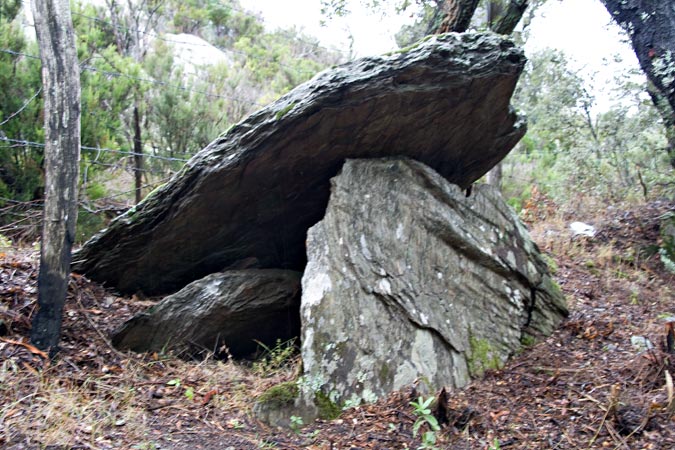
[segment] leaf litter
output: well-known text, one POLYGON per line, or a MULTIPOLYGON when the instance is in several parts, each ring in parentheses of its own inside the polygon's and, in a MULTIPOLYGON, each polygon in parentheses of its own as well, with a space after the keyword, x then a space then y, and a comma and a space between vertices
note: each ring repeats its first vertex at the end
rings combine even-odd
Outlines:
MULTIPOLYGON (((81 276, 71 276, 64 316, 61 350, 54 362, 28 342, 35 307, 38 253, 29 249, 14 248, 0 255, 0 447, 10 449, 355 449, 420 449, 428 424, 422 424, 418 434, 412 431, 417 418, 411 405, 420 395, 413 385, 375 403, 346 409, 338 419, 309 424, 296 432, 271 428, 257 421, 251 412, 256 397, 273 385, 294 379, 300 369, 297 354, 278 370, 258 371, 249 364, 211 359, 185 361, 175 354, 137 354, 115 350, 108 337, 114 328, 158 300, 118 296, 81 276)), ((571 314, 553 335, 524 349, 499 370, 487 370, 484 377, 461 389, 441 390, 432 409, 441 426, 434 447, 453 449, 668 449, 675 448, 675 397, 672 378, 675 373, 672 330, 675 317, 675 276, 665 269, 653 249, 659 242, 659 217, 675 208, 674 203, 654 202, 630 209, 608 209, 603 216, 587 218, 598 229, 595 237, 571 236, 564 223, 573 220, 545 199, 524 212, 535 241, 552 259, 552 270, 568 301, 571 314)))

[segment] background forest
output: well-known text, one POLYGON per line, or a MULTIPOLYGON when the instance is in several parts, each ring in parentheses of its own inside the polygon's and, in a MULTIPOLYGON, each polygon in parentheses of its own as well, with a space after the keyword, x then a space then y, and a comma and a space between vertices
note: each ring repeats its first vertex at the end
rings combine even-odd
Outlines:
MULTIPOLYGON (((84 240, 112 218, 164 182, 192 156, 229 127, 326 67, 351 59, 349 55, 322 47, 317 40, 294 29, 267 31, 261 18, 247 11, 235 0, 128 0, 124 2, 109 0, 73 3, 73 19, 77 34, 82 86, 82 141, 79 240, 84 240)), ((543 195, 574 210, 582 204, 587 206, 646 201, 671 194, 675 184, 665 148, 667 143, 660 117, 647 96, 642 75, 628 72, 615 74, 614 99, 599 109, 598 98, 560 52, 549 48, 531 55, 513 101, 529 118, 529 133, 503 163, 502 189, 509 202, 519 211, 531 198, 543 195)), ((0 105, 0 235, 29 242, 37 237, 43 181, 43 118, 38 50, 20 0, 7 0, 0 7, 0 105)), ((405 46, 422 32, 414 25, 402 29, 396 40, 405 46)), ((528 36, 527 29, 515 37, 524 42, 528 36)))

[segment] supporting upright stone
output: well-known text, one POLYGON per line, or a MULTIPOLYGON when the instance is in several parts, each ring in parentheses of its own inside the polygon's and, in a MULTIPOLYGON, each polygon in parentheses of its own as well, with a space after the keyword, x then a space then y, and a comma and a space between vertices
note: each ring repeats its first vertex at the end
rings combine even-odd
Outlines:
POLYGON ((463 385, 486 370, 498 368, 526 342, 549 334, 568 312, 563 297, 548 273, 547 265, 514 212, 491 186, 477 185, 470 196, 425 165, 409 159, 348 160, 339 175, 332 180, 332 193, 325 217, 309 230, 307 242, 308 262, 302 281, 303 294, 301 302, 303 377, 304 395, 310 400, 320 393, 338 404, 370 401, 418 381, 432 388, 463 385))

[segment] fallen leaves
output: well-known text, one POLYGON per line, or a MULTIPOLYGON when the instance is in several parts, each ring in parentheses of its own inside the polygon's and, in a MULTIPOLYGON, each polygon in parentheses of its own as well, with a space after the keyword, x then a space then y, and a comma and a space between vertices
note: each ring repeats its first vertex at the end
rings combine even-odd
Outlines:
POLYGON ((12 340, 13 339, 0 338, 0 341, 4 342, 9 344, 22 346, 28 350, 33 354, 38 355, 46 360, 50 358, 47 354, 31 344, 22 341, 12 340))
MULTIPOLYGON (((216 361, 183 361, 170 354, 139 355, 114 351, 107 341, 110 331, 140 310, 155 304, 157 299, 117 297, 82 276, 72 276, 66 308, 61 354, 47 367, 48 359, 27 341, 36 292, 36 258, 10 252, 0 258, 0 316, 9 326, 0 340, 0 447, 5 448, 19 442, 29 442, 33 447, 60 446, 104 449, 123 448, 234 448, 243 450, 263 448, 327 450, 357 448, 367 450, 418 448, 422 442, 411 434, 415 418, 410 407, 411 391, 404 389, 374 404, 348 409, 335 421, 311 423, 298 434, 268 428, 254 419, 250 411, 257 395, 272 385, 297 375, 292 367, 268 379, 259 377, 243 365, 216 361)), ((460 390, 446 390, 443 406, 446 420, 438 436, 438 448, 488 449, 498 442, 501 448, 528 450, 533 448, 586 449, 597 432, 592 448, 675 449, 675 403, 673 343, 675 335, 658 315, 675 316, 672 294, 675 278, 663 272, 656 260, 641 259, 639 264, 610 259, 601 269, 586 266, 598 242, 617 248, 616 254, 629 254, 628 248, 652 243, 659 236, 653 218, 662 213, 649 209, 627 214, 617 211, 620 221, 608 216, 611 227, 600 227, 596 240, 569 243, 559 236, 549 243, 559 268, 556 277, 570 302, 571 316, 551 337, 529 348, 498 371, 492 371, 460 390), (640 354, 631 344, 631 336, 642 336, 654 343, 655 348, 640 354), (618 403, 610 415, 612 386, 619 384, 618 403), (643 231, 634 236, 637 217, 643 231), (639 292, 639 302, 630 301, 633 292, 639 292)), ((550 205, 544 205, 531 215, 550 215, 550 205)))

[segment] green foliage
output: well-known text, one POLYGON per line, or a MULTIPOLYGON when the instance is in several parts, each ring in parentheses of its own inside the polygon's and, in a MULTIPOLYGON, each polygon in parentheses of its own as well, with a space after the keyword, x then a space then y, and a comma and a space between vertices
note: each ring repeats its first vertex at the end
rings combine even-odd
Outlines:
POLYGON ((297 434, 304 425, 304 422, 302 418, 302 417, 297 416, 293 415, 290 418, 290 428, 297 434))
POLYGON ((106 195, 106 188, 102 184, 98 183, 91 183, 86 187, 86 191, 87 197, 91 200, 96 200, 101 198, 106 195))
POLYGON ((1 234, 0 235, 0 249, 3 248, 10 248, 12 245, 12 241, 5 236, 1 234))
POLYGON ((184 395, 189 401, 193 401, 194 399, 194 389, 191 387, 187 387, 185 390, 184 395))
POLYGON ((422 434, 422 444, 418 449, 434 449, 437 439, 436 432, 440 430, 440 427, 436 418, 432 413, 431 406, 434 400, 434 396, 426 398, 426 399, 420 396, 417 402, 414 401, 409 404, 414 408, 413 412, 417 418, 413 425, 413 436, 416 437, 420 429, 424 424, 430 429, 422 434))
POLYGON ((527 334, 523 334, 521 337, 521 344, 525 347, 530 347, 534 345, 536 343, 536 339, 531 335, 527 334))
POLYGON ((675 273, 675 213, 670 213, 661 218, 661 245, 658 251, 659 251, 660 258, 665 267, 672 273, 675 273))
POLYGON ((0 4, 0 20, 5 20, 10 21, 14 20, 20 11, 22 6, 22 0, 3 0, 0 4))
MULTIPOLYGON (((104 200, 107 195, 123 202, 134 197, 129 181, 110 183, 109 180, 134 180, 135 161, 131 153, 134 148, 134 109, 139 112, 143 157, 142 182, 151 185, 173 172, 180 170, 183 162, 210 143, 231 125, 267 102, 277 98, 321 69, 338 61, 338 56, 323 49, 315 38, 304 36, 295 29, 266 33, 261 18, 242 10, 237 0, 131 0, 128 4, 118 2, 92 3, 74 2, 72 6, 81 70, 82 107, 81 128, 82 153, 80 170, 87 201, 104 200), (227 51, 228 62, 201 68, 176 57, 172 38, 163 38, 165 32, 190 32, 227 51), (105 180, 108 189, 100 189, 105 180), (132 176, 121 176, 123 170, 132 176)), ((41 199, 43 180, 43 104, 39 90, 41 86, 40 60, 19 54, 38 55, 36 45, 26 38, 21 25, 16 18, 21 6, 21 0, 0 1, 0 48, 8 50, 0 55, 0 138, 30 142, 26 144, 0 141, 0 200, 28 201, 41 199)), ((78 240, 90 235, 104 220, 85 213, 79 225, 78 240)), ((5 215, 0 221, 12 220, 5 215)))
MULTIPOLYGON (((20 53, 37 54, 36 44, 28 42, 24 35, 20 24, 15 18, 21 2, 9 1, 0 6, 0 48, 9 50, 15 54, 0 53, 0 93, 0 137, 21 141, 41 141, 43 137, 42 125, 42 101, 40 95, 41 79, 39 61, 21 56, 20 53)), ((43 153, 42 148, 16 143, 0 141, 0 193, 4 197, 19 201, 29 201, 39 198, 42 182, 42 169, 43 153)))
MULTIPOLYGON (((183 394, 189 401, 193 401, 195 393, 194 392, 194 388, 190 386, 185 386, 183 394)), ((167 381, 165 385, 173 387, 177 389, 181 388, 182 384, 181 380, 178 378, 177 378, 167 381)))
POLYGON ((297 348, 295 345, 296 338, 293 338, 287 341, 283 341, 277 339, 275 346, 271 348, 260 341, 255 342, 263 349, 263 353, 253 365, 253 370, 257 373, 267 376, 285 367, 290 363, 292 358, 297 352, 297 348))
POLYGON ((645 95, 645 85, 636 82, 635 74, 617 74, 616 102, 603 110, 598 110, 595 96, 587 90, 581 77, 571 69, 563 53, 548 49, 532 55, 520 80, 515 95, 515 102, 528 118, 528 132, 516 149, 504 161, 504 194, 514 208, 520 209, 528 198, 534 185, 558 204, 576 203, 591 197, 602 203, 642 200, 666 194, 665 190, 672 182, 672 174, 669 169, 664 129, 657 111, 645 95))
POLYGON ((92 212, 82 208, 80 208, 78 214, 76 229, 76 243, 83 243, 86 241, 96 233, 105 228, 107 221, 103 215, 92 212))

